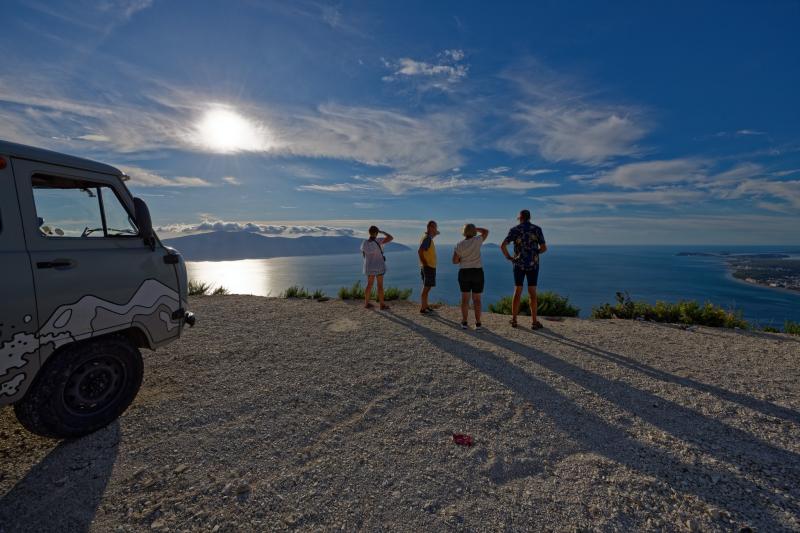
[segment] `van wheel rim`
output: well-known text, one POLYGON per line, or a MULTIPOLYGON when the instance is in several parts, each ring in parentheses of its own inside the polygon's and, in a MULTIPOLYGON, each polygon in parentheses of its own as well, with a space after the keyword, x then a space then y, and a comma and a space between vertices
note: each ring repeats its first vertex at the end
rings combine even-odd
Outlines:
POLYGON ((125 376, 124 367, 117 358, 109 356, 103 356, 91 360, 78 367, 69 377, 64 392, 64 402, 69 411, 77 415, 91 415, 103 410, 117 399, 122 390, 125 376))

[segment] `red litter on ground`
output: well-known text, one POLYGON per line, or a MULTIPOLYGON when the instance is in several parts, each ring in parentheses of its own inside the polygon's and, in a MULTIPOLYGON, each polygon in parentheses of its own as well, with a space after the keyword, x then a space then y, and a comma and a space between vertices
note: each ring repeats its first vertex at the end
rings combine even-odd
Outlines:
POLYGON ((473 439, 471 435, 454 433, 453 436, 453 440, 455 444, 469 447, 473 446, 473 439))

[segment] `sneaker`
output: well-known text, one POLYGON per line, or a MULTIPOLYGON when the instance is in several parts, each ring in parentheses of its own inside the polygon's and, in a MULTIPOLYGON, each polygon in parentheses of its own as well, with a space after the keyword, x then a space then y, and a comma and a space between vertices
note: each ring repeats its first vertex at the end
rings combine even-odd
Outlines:
POLYGON ((462 321, 461 324, 461 329, 469 329, 468 327, 468 323, 466 321, 462 321))
POLYGON ((482 324, 480 322, 476 322, 475 329, 478 330, 482 329, 482 324))

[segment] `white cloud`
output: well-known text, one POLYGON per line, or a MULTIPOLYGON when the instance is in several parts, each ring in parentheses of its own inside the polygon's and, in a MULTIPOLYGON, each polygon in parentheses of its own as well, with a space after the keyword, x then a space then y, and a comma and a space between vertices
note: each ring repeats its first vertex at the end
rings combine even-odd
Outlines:
POLYGON ((153 6, 153 0, 106 0, 97 5, 103 11, 107 11, 117 13, 122 19, 128 19, 138 12, 153 6))
POLYGON ((610 171, 602 173, 591 181, 597 184, 605 184, 619 187, 636 189, 650 186, 683 182, 694 182, 706 179, 709 162, 699 159, 685 158, 687 159, 660 160, 632 163, 619 166, 610 171))
POLYGON ((425 191, 440 191, 473 192, 477 190, 491 190, 528 191, 533 189, 558 187, 557 183, 541 182, 521 179, 513 177, 492 175, 488 177, 466 177, 459 175, 441 177, 437 176, 402 174, 391 174, 386 176, 372 177, 360 177, 358 182, 340 183, 327 185, 323 184, 300 186, 298 190, 325 192, 348 192, 360 190, 381 189, 394 195, 402 195, 414 192, 425 191))
POLYGON ((237 177, 233 176, 225 176, 221 180, 230 185, 237 186, 238 186, 242 184, 240 180, 237 177))
MULTIPOLYGON (((221 105, 193 92, 165 87, 143 89, 136 103, 98 89, 99 94, 92 95, 89 87, 73 88, 86 98, 64 94, 61 83, 32 74, 30 78, 15 75, 13 83, 0 75, 0 138, 85 155, 131 154, 154 151, 173 150, 204 152, 213 151, 199 134, 204 115, 221 105)), ((471 143, 471 135, 465 115, 456 111, 413 116, 390 110, 329 104, 313 109, 272 109, 264 105, 241 104, 224 106, 245 118, 253 131, 268 132, 269 141, 246 145, 252 150, 277 155, 292 155, 352 160, 369 165, 386 166, 401 172, 433 173, 460 165, 463 161, 460 151, 471 143)))
POLYGON ((458 166, 464 161, 459 151, 471 142, 471 137, 465 117, 457 112, 437 113, 414 117, 393 111, 329 104, 318 107, 317 112, 295 117, 297 121, 284 127, 281 135, 285 145, 284 152, 297 155, 355 160, 369 165, 386 166, 402 172, 432 173, 458 166))
POLYGON ((419 61, 408 57, 404 57, 395 62, 384 61, 385 65, 393 70, 392 74, 382 77, 383 81, 390 82, 401 80, 413 81, 420 90, 438 89, 444 91, 449 91, 453 86, 468 76, 469 66, 461 63, 465 56, 463 50, 454 49, 444 51, 438 55, 438 62, 419 61))
POLYGON ((359 183, 336 183, 334 184, 315 184, 305 185, 297 187, 297 190, 304 191, 327 192, 348 192, 360 190, 366 190, 375 189, 375 187, 359 183))
POLYGON ((577 193, 572 194, 556 195, 534 198, 543 202, 554 202, 565 208, 560 211, 571 211, 594 207, 602 207, 613 209, 623 206, 642 205, 674 206, 702 200, 708 196, 700 191, 670 188, 666 189, 647 191, 632 191, 577 193))
POLYGON ((210 182, 198 177, 180 176, 169 178, 165 177, 153 172, 139 167, 125 166, 118 167, 130 177, 130 185, 136 187, 209 187, 213 186, 210 182))
POLYGON ((265 223, 212 220, 207 220, 199 223, 182 223, 166 225, 158 227, 157 231, 169 234, 190 234, 214 231, 249 232, 275 236, 326 235, 330 236, 335 235, 353 236, 361 233, 353 228, 311 224, 309 225, 274 224, 265 223))
POLYGON ((648 133, 649 127, 642 111, 632 106, 600 103, 580 94, 575 88, 579 83, 559 76, 538 64, 532 64, 518 72, 506 74, 505 78, 514 82, 520 93, 519 99, 508 116, 517 125, 513 133, 502 138, 496 144, 500 149, 515 155, 526 155, 535 151, 548 161, 571 161, 586 165, 600 165, 615 157, 639 155, 643 150, 636 144, 648 133))
POLYGON ((737 135, 742 136, 755 136, 766 135, 766 132, 759 131, 747 129, 741 129, 736 132, 737 135))
POLYGON ((555 171, 554 170, 548 169, 529 169, 527 170, 523 170, 519 172, 520 174, 528 176, 534 176, 547 173, 551 173, 555 171))
POLYGON ((495 167, 487 169, 487 172, 494 174, 506 173, 511 170, 511 168, 506 166, 497 166, 499 167, 495 167))

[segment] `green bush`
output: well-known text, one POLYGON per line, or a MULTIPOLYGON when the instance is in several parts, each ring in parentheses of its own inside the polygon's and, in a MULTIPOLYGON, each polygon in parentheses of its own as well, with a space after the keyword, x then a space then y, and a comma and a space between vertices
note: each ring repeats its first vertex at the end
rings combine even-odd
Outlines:
POLYGON ((777 328, 770 326, 766 326, 762 328, 763 333, 764 332, 773 333, 780 333, 780 330, 777 328))
POLYGON ((303 287, 293 285, 286 289, 282 296, 284 298, 296 298, 307 299, 311 298, 311 294, 303 287))
POLYGON ((230 294, 229 290, 222 286, 219 286, 211 292, 211 295, 226 295, 230 294))
MULTIPOLYGON (((350 287, 341 287, 338 292, 338 298, 344 300, 360 300, 365 298, 365 289, 359 280, 350 287)), ((412 294, 412 289, 402 289, 395 287, 386 287, 384 290, 384 301, 403 300, 408 300, 412 294)), ((371 299, 377 299, 377 290, 373 287, 371 295, 371 299)))
POLYGON ((713 327, 718 327, 748 329, 750 325, 742 319, 740 312, 728 311, 709 302, 702 304, 692 300, 684 300, 674 303, 658 301, 655 305, 632 300, 627 292, 616 292, 616 301, 614 305, 607 303, 593 309, 590 317, 598 319, 642 319, 656 322, 679 323, 690 325, 701 325, 713 327))
POLYGON ((800 335, 800 323, 787 320, 784 325, 784 331, 789 334, 796 335, 800 335))
MULTIPOLYGON (((579 313, 579 309, 569 304, 568 298, 563 297, 552 291, 548 291, 537 294, 537 314, 543 316, 554 316, 577 317, 579 313)), ((488 306, 489 311, 495 313, 508 315, 512 314, 512 297, 506 296, 499 301, 488 306)), ((531 313, 529 296, 526 295, 521 298, 519 314, 529 316, 531 313)))
POLYGON ((188 296, 203 296, 208 294, 211 289, 211 285, 207 283, 191 280, 188 284, 188 296))
POLYGON ((321 289, 317 289, 310 293, 305 287, 294 285, 286 289, 281 295, 282 298, 312 299, 319 301, 326 301, 330 299, 321 289))

